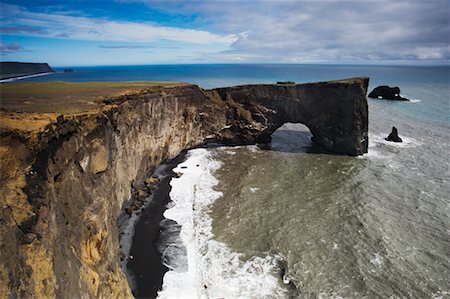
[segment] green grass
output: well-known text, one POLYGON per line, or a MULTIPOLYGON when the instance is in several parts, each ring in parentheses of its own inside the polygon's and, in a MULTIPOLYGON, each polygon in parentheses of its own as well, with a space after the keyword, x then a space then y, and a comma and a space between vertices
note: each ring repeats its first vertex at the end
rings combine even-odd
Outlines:
POLYGON ((9 83, 0 85, 0 106, 3 110, 21 112, 59 112, 63 113, 72 112, 74 113, 89 110, 99 105, 104 98, 116 96, 158 86, 170 87, 182 85, 182 83, 173 82, 147 81, 139 81, 135 82, 50 82, 28 83, 9 83))

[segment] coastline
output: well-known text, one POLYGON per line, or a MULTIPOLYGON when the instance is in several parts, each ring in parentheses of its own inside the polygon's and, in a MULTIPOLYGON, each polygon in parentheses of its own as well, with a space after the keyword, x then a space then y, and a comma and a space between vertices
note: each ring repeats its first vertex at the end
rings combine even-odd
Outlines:
POLYGON ((156 244, 161 232, 161 221, 166 219, 163 215, 170 200, 169 194, 171 189, 170 182, 177 174, 172 170, 185 160, 186 156, 186 151, 182 151, 178 156, 171 160, 158 166, 158 167, 153 175, 159 178, 160 182, 156 185, 152 193, 146 196, 146 201, 140 210, 133 212, 131 216, 124 212, 119 218, 120 243, 122 251, 124 255, 122 262, 122 268, 126 275, 133 293, 136 298, 155 298, 162 286, 164 274, 169 270, 162 262, 161 255, 156 244))
POLYGON ((0 83, 7 83, 16 82, 14 81, 30 78, 44 76, 54 74, 57 72, 46 72, 44 73, 38 73, 26 75, 15 76, 11 77, 7 77, 0 80, 0 83))
MULTIPOLYGON (((118 217, 133 193, 138 196, 140 202, 144 202, 150 180, 143 182, 145 176, 163 162, 174 157, 183 150, 213 142, 235 145, 250 144, 264 141, 282 122, 296 120, 288 112, 282 109, 284 102, 296 106, 298 101, 292 101, 299 90, 315 91, 305 101, 312 103, 334 89, 338 98, 355 97, 364 105, 367 77, 348 81, 286 86, 259 84, 202 91, 198 86, 178 83, 120 83, 106 82, 72 83, 57 82, 33 84, 5 84, 2 90, 2 107, 5 111, 1 116, 5 134, 1 135, 4 147, 1 157, 6 180, 1 189, 7 194, 2 214, 1 238, 7 240, 1 250, 0 274, 8 285, 3 293, 21 294, 42 297, 110 297, 131 296, 131 289, 120 264, 118 217), (271 102, 275 110, 267 109, 259 102, 275 93, 281 95, 287 91, 292 98, 271 102), (251 99, 255 101, 248 110, 242 106, 248 91, 253 91, 251 99), (274 121, 270 127, 263 126, 265 117, 252 118, 259 113, 263 113, 274 121), (15 266, 20 262, 34 271, 24 272, 15 266), (39 276, 43 267, 48 270, 44 280, 39 276), (35 282, 46 281, 46 289, 41 289, 35 282), (69 271, 74 264, 81 266, 69 271), (49 251, 50 246, 59 250, 49 251)), ((160 279, 165 271, 158 253, 148 258, 141 259, 148 251, 136 252, 133 243, 126 264, 135 265, 137 296, 145 296, 139 289, 140 282, 154 294, 158 288, 150 286, 145 275, 154 275, 152 279, 160 279)), ((153 240, 157 235, 159 221, 153 221, 152 230, 143 229, 143 238, 138 237, 139 231, 138 225, 133 236, 154 249, 153 240)), ((354 107, 336 100, 335 105, 354 113, 354 107)), ((208 287, 208 293, 219 292, 223 283, 215 287, 208 287)), ((211 270, 220 269, 210 263, 204 266, 211 270)), ((232 260, 242 269, 238 256, 232 260)), ((362 131, 351 131, 349 136, 358 135, 362 131)), ((185 182, 188 177, 183 175, 177 182, 185 182)), ((208 279, 207 285, 215 285, 214 280, 208 279)), ((364 120, 367 114, 355 114, 364 120)), ((196 166, 179 172, 195 170, 196 166)), ((173 264, 162 261, 169 268, 173 264)), ((313 105, 307 109, 318 109, 313 105)), ((330 122, 336 120, 330 115, 330 122)))

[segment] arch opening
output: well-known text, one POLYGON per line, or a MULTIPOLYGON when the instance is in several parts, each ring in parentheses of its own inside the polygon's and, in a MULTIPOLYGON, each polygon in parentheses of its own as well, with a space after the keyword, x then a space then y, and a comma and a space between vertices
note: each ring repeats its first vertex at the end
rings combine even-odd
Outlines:
POLYGON ((330 153, 312 141, 313 135, 309 128, 305 124, 299 123, 295 123, 287 122, 273 132, 271 136, 271 141, 267 144, 260 147, 265 149, 269 149, 273 151, 289 153, 330 153))

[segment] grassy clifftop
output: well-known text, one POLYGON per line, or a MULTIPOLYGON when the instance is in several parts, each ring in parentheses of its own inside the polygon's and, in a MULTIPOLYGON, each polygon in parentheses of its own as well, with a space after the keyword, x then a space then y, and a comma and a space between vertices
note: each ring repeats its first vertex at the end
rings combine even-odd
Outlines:
POLYGON ((107 98, 137 93, 142 90, 159 86, 166 87, 170 87, 184 85, 181 83, 171 82, 141 81, 139 82, 54 82, 2 84, 0 91, 0 132, 10 130, 17 130, 23 132, 37 132, 53 121, 60 115, 70 116, 84 114, 92 114, 97 113, 106 107, 103 101, 107 98))

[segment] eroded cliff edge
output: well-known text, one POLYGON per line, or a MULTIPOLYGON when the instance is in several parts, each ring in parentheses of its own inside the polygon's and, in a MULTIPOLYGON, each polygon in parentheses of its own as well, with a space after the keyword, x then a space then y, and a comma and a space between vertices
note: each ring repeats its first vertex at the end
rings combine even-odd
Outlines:
POLYGON ((347 80, 297 85, 254 85, 206 90, 187 84, 143 88, 112 97, 105 97, 94 103, 98 109, 89 112, 67 113, 58 117, 48 116, 48 124, 43 123, 28 130, 22 130, 12 119, 26 116, 15 113, 9 108, 2 111, 0 143, 1 179, 0 252, 0 296, 32 297, 132 297, 124 275, 120 270, 118 236, 116 220, 124 204, 130 197, 132 185, 141 184, 143 177, 163 161, 175 157, 181 150, 210 142, 219 142, 232 145, 268 142, 272 133, 285 122, 300 122, 306 124, 314 135, 315 142, 331 151, 352 155, 359 155, 367 152, 368 113, 366 95, 368 78, 355 78, 347 80))

